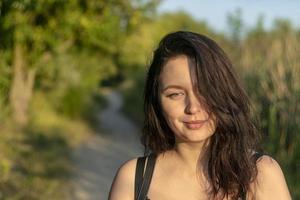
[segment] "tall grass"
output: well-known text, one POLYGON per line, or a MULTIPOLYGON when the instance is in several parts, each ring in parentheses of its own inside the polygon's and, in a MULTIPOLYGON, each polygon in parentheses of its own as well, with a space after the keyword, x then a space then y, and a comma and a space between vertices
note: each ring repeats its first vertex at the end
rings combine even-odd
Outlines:
POLYGON ((287 22, 279 21, 275 27, 269 32, 255 30, 249 33, 248 37, 242 43, 241 55, 240 59, 235 62, 239 64, 239 70, 242 75, 249 94, 256 109, 256 113, 259 117, 262 131, 265 136, 264 145, 266 152, 273 156, 281 165, 286 175, 287 181, 294 198, 299 200, 300 196, 300 170, 300 153, 300 134, 300 109, 299 105, 300 99, 300 36, 299 32, 294 30, 287 22))

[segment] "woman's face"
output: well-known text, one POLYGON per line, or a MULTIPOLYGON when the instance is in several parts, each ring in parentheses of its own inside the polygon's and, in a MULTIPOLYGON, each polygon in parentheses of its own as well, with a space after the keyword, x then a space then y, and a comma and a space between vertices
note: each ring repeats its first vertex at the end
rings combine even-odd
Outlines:
POLYGON ((209 116, 209 115, 201 104, 193 90, 190 72, 191 63, 186 55, 179 55, 169 60, 163 67, 160 77, 160 98, 163 114, 169 126, 175 134, 176 142, 203 142, 213 134, 215 130, 215 122, 213 115, 209 116))

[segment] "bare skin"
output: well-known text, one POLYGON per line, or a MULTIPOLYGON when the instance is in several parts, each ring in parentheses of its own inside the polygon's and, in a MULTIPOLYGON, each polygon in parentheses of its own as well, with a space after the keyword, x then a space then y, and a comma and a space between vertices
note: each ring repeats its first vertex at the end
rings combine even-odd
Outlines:
MULTIPOLYGON (((204 188, 197 184, 198 183, 195 179, 196 174, 192 175, 188 169, 187 171, 177 170, 171 173, 172 167, 168 169, 164 168, 163 164, 158 162, 155 168, 152 181, 149 189, 148 196, 151 200, 159 199, 162 200, 178 200, 187 199, 208 200, 208 195, 204 188)), ((270 199, 275 200, 291 200, 291 197, 281 169, 277 162, 269 156, 264 156, 257 161, 258 171, 258 175, 255 182, 250 185, 254 194, 253 196, 248 192, 247 199, 253 198, 257 200, 266 200, 270 199)), ((137 159, 132 159, 121 166, 114 180, 110 193, 109 200, 116 200, 120 199, 127 200, 134 200, 134 182, 135 168, 137 159)), ((171 159, 168 163, 173 162, 171 159)))
MULTIPOLYGON (((206 151, 206 146, 215 130, 214 116, 209 116, 201 104, 193 90, 190 72, 190 66, 191 64, 186 56, 182 55, 169 60, 164 67, 161 76, 161 102, 164 116, 173 132, 176 140, 175 148, 171 150, 158 155, 151 184, 148 193, 148 197, 152 200, 170 200, 168 199, 177 200, 187 199, 194 200, 205 200, 209 199, 209 184, 206 177, 207 169, 204 167, 207 166, 206 151), (199 119, 202 125, 196 128, 188 123, 199 119)), ((272 199, 273 200, 289 200, 291 199, 285 179, 281 169, 277 162, 269 156, 264 156, 257 161, 258 175, 255 182, 250 185, 254 194, 248 193, 248 200, 253 197, 258 200, 272 199)), ((110 193, 109 200, 116 200, 121 199, 125 200, 134 199, 134 180, 136 163, 137 159, 132 159, 121 166, 113 182, 110 193)))

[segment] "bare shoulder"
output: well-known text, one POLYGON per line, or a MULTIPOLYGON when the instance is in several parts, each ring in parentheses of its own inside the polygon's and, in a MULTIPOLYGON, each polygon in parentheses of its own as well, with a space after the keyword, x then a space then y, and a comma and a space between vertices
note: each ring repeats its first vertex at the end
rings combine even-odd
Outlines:
POLYGON ((255 192, 256 199, 261 200, 259 199, 287 200, 291 200, 291 198, 286 182, 283 172, 280 166, 276 160, 269 156, 265 155, 261 157, 260 157, 257 162, 257 166, 258 172, 256 181, 255 192))
POLYGON ((116 200, 123 199, 125 200, 130 199, 130 200, 134 198, 134 186, 135 172, 137 160, 137 158, 126 161, 124 164, 121 165, 116 174, 111 187, 109 195, 109 200, 116 200))

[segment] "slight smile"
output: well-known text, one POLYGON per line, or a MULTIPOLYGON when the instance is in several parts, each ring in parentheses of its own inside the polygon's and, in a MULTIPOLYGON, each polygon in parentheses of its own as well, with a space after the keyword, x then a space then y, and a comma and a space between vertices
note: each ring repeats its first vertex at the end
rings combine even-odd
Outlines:
POLYGON ((196 130, 196 129, 200 129, 208 120, 197 120, 199 121, 194 121, 184 122, 185 126, 189 129, 196 130))

